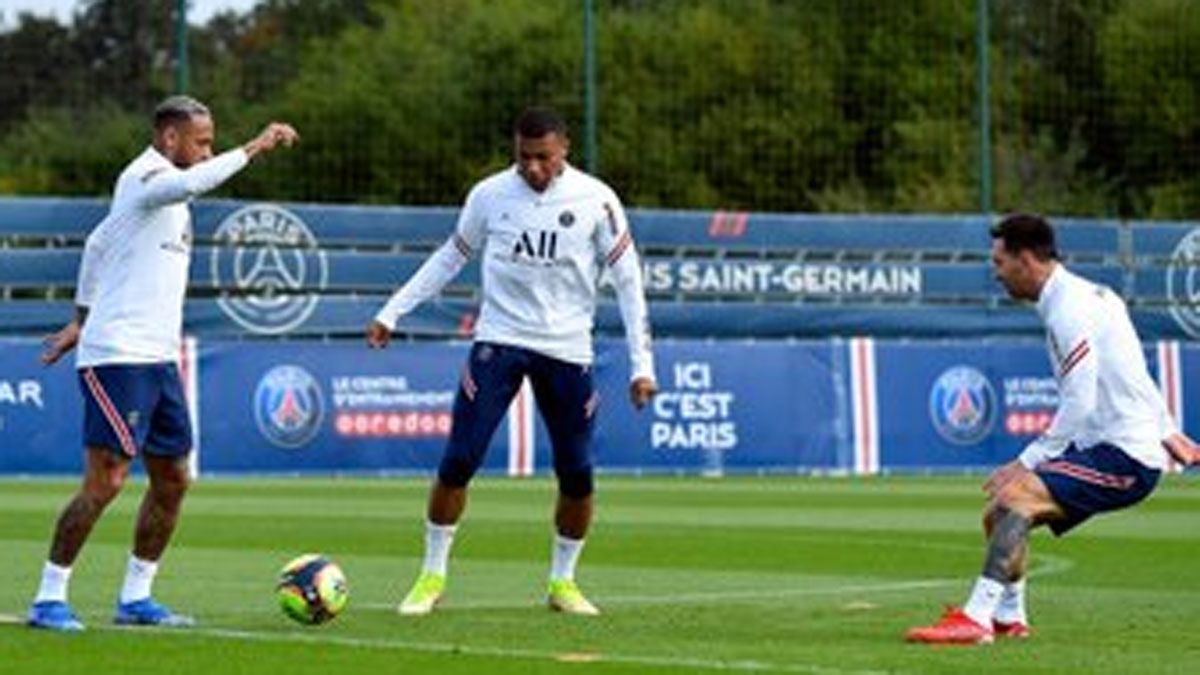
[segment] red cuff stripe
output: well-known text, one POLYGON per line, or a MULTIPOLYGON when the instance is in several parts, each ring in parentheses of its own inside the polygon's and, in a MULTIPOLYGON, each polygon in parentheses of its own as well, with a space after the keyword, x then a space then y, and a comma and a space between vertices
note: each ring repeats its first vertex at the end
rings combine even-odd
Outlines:
POLYGON ((606 258, 606 262, 609 267, 615 264, 632 243, 632 238, 629 232, 626 231, 606 258))
POLYGON ((1064 362, 1062 366, 1062 371, 1060 377, 1064 377, 1072 371, 1090 352, 1090 348, 1086 342, 1083 342, 1075 349, 1071 353, 1064 362))
POLYGON ((1061 360, 1061 362, 1065 363, 1071 360, 1083 349, 1087 349, 1088 345, 1086 338, 1084 338, 1071 349, 1061 360))
POLYGON ((469 244, 460 236, 456 234, 452 239, 457 249, 465 258, 469 259, 473 256, 473 251, 469 244))

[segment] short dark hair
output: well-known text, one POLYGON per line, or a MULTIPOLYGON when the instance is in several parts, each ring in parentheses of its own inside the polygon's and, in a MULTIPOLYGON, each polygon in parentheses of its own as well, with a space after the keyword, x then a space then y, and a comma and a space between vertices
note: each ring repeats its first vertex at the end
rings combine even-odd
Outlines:
POLYGON ((1040 215, 1024 213, 1013 213, 1005 216, 990 228, 991 237, 1002 241, 1005 249, 1008 253, 1015 254, 1025 250, 1031 251, 1037 259, 1044 261, 1058 258, 1055 234, 1048 220, 1040 215))
POLYGON ((513 131, 519 137, 529 139, 541 138, 549 134, 556 134, 564 138, 567 138, 567 126, 561 115, 553 109, 546 107, 530 107, 523 111, 514 123, 513 131))
POLYGON ((189 121, 196 116, 210 116, 210 111, 205 105, 196 99, 185 95, 174 95, 165 99, 157 105, 154 111, 153 120, 155 130, 160 131, 166 127, 189 121))

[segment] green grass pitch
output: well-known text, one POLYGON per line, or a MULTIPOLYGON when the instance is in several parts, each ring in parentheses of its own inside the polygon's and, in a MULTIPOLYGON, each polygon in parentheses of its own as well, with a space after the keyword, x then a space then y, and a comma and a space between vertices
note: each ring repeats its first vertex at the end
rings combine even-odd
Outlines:
POLYGON ((134 481, 101 522, 75 568, 70 597, 90 629, 79 636, 50 635, 10 623, 25 612, 44 558, 51 527, 74 482, 0 480, 0 559, 7 574, 0 593, 0 671, 5 674, 378 673, 827 673, 1195 673, 1200 664, 1200 484, 1194 477, 1169 476, 1145 505, 1096 520, 1061 541, 1040 530, 1033 538, 1029 601, 1035 637, 986 647, 931 648, 902 642, 906 627, 934 619, 944 604, 962 602, 982 562, 979 477, 795 478, 605 478, 599 479, 598 516, 580 565, 579 583, 605 613, 596 619, 552 614, 541 605, 549 554, 553 485, 547 480, 480 479, 473 487, 468 513, 456 541, 447 598, 440 612, 426 618, 401 618, 393 610, 420 565, 425 479, 203 479, 195 486, 155 587, 157 598, 199 619, 198 628, 179 632, 113 628, 108 622, 127 554, 133 514, 144 484, 134 481), (273 585, 278 568, 295 554, 319 551, 338 561, 348 575, 352 596, 346 613, 328 625, 308 629, 286 619, 275 604, 273 585))

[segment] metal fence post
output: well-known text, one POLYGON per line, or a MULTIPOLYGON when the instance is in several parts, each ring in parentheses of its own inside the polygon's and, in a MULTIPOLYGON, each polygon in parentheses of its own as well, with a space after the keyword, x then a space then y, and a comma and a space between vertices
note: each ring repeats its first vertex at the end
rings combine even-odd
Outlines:
POLYGON ((980 212, 986 215, 992 213, 992 169, 991 164, 989 62, 989 0, 977 0, 977 31, 978 109, 979 137, 979 204, 980 212))
POLYGON ((175 83, 176 93, 181 94, 186 93, 188 86, 188 51, 187 47, 188 39, 187 4, 187 0, 177 0, 176 19, 176 50, 175 83))
POLYGON ((596 53, 594 0, 583 0, 584 36, 584 151, 585 167, 589 173, 596 174, 598 170, 596 90, 596 53))

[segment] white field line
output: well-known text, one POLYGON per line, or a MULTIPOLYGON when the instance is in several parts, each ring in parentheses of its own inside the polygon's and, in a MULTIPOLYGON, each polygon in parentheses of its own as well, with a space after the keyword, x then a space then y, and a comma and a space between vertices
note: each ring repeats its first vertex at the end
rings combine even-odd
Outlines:
MULTIPOLYGON (((902 592, 959 585, 968 587, 972 579, 964 577, 828 586, 765 587, 648 595, 610 595, 596 594, 592 597, 601 607, 715 603, 724 602, 750 602, 773 599, 841 595, 845 594, 902 592)), ((540 599, 500 600, 468 602, 454 601, 441 606, 440 611, 523 609, 540 605, 540 599)), ((1036 565, 1026 574, 1029 578, 1050 576, 1062 573, 1074 567, 1074 562, 1067 558, 1046 554, 1035 554, 1036 565)), ((352 600, 351 607, 355 609, 376 610, 393 610, 398 602, 356 602, 352 600)), ((931 544, 920 544, 919 547, 949 550, 962 550, 963 546, 931 544)), ((237 585, 261 590, 263 584, 246 582, 237 585)), ((224 614, 258 613, 256 609, 243 612, 226 610, 224 614)))
MULTIPOLYGON (((773 587, 737 590, 679 593, 672 594, 595 596, 596 601, 602 606, 627 606, 718 603, 723 602, 753 601, 767 599, 838 595, 854 593, 873 593, 900 592, 958 585, 968 586, 972 579, 966 578, 941 578, 934 579, 872 584, 862 584, 822 587, 801 587, 785 588, 773 587)), ((1043 577, 1062 573, 1075 566, 1070 559, 1040 553, 1037 557, 1039 564, 1027 573, 1027 577, 1043 577)), ((444 606, 440 610, 511 609, 530 607, 531 602, 494 602, 455 603, 444 606)), ((396 603, 358 603, 358 607, 374 610, 395 608, 396 603)))
POLYGON ((168 629, 164 628, 103 626, 100 630, 136 632, 150 632, 182 636, 193 636, 266 643, 296 643, 330 645, 358 648, 540 661, 553 661, 567 663, 608 663, 729 672, 783 672, 822 675, 886 675, 885 671, 857 669, 843 669, 803 663, 776 663, 754 660, 726 660, 599 652, 564 652, 479 646, 442 642, 418 642, 398 640, 357 638, 292 632, 282 633, 214 628, 168 629))
MULTIPOLYGON (((884 675, 883 670, 843 669, 803 663, 776 663, 754 660, 725 660, 598 652, 562 652, 478 646, 451 643, 357 638, 320 634, 289 632, 284 633, 200 627, 185 630, 173 629, 115 627, 99 624, 99 630, 163 633, 171 635, 209 637, 250 642, 323 644, 359 648, 528 660, 579 663, 609 663, 728 672, 782 672, 821 675, 884 675)), ((963 579, 933 579, 883 584, 867 584, 830 587, 718 592, 660 596, 612 596, 603 602, 607 605, 630 605, 789 597, 917 590, 962 583, 963 579)), ((1030 572, 1029 576, 1042 576, 1061 573, 1074 566, 1069 559, 1044 554, 1039 557, 1045 563, 1030 572)), ((460 609, 490 607, 526 607, 526 604, 458 605, 460 609)), ((0 614, 0 623, 21 623, 20 617, 0 614)), ((392 609, 392 604, 368 603, 360 605, 370 609, 392 609)))
MULTIPOLYGON (((916 581, 809 588, 784 588, 772 587, 740 590, 644 595, 593 596, 601 607, 621 606, 692 604, 765 600, 789 597, 823 596, 853 593, 903 591, 924 589, 965 583, 964 579, 951 579, 947 578, 916 581)), ((532 602, 496 602, 455 603, 440 607, 439 610, 511 609, 530 607, 532 602)), ((357 606, 369 609, 393 609, 397 603, 362 603, 357 606)))

